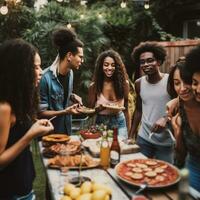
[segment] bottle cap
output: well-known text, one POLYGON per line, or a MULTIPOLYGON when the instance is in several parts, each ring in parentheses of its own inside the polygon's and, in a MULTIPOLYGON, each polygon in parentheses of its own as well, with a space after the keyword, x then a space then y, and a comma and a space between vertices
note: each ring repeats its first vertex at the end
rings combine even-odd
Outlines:
POLYGON ((181 170, 180 173, 181 177, 185 177, 189 176, 189 170, 185 168, 181 170))

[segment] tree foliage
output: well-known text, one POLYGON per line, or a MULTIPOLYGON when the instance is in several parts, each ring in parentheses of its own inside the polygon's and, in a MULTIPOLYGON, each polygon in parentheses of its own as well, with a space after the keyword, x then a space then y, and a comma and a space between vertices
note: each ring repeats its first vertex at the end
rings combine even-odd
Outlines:
MULTIPOLYGON (((69 4, 66 0, 61 4, 53 0, 37 12, 36 13, 33 9, 21 4, 10 9, 10 13, 5 16, 0 16, 1 29, 0 32, 0 41, 15 37, 23 37, 27 40, 35 45, 39 50, 42 58, 43 68, 45 68, 49 66, 55 58, 57 53, 51 42, 51 35, 53 30, 58 26, 62 25, 66 26, 70 22, 80 38, 84 43, 85 47, 84 48, 85 62, 79 71, 75 72, 75 88, 82 97, 86 93, 91 80, 94 69, 95 61, 100 52, 108 48, 112 48, 120 53, 126 66, 129 76, 131 76, 134 70, 130 56, 133 47, 142 41, 149 40, 171 40, 175 38, 165 32, 159 25, 150 11, 144 10, 143 6, 137 5, 133 2, 129 1, 129 6, 122 8, 119 6, 120 2, 119 0, 114 0, 88 1, 88 6, 81 6, 75 1, 69 4)), ((168 6, 168 0, 164 3, 168 6)), ((155 11, 157 8, 155 4, 155 11)))

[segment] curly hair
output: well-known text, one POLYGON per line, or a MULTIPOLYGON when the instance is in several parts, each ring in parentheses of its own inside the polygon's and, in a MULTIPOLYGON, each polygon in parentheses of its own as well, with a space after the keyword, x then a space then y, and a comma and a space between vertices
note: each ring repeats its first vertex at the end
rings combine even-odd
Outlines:
POLYGON ((120 56, 116 51, 112 50, 108 50, 103 52, 98 56, 98 57, 96 61, 94 75, 93 74, 94 90, 96 95, 100 95, 101 91, 102 93, 104 79, 103 64, 104 61, 106 57, 110 57, 114 60, 115 64, 115 69, 112 79, 114 83, 114 90, 117 98, 120 99, 124 98, 127 94, 126 93, 127 89, 127 85, 126 80, 128 80, 128 75, 127 75, 125 66, 120 56))
POLYGON ((194 48, 186 54, 186 62, 187 70, 191 73, 191 77, 190 77, 192 80, 192 75, 197 72, 200 72, 200 45, 198 45, 198 46, 194 48))
POLYGON ((38 102, 39 102, 37 89, 35 85, 35 72, 34 59, 37 52, 36 48, 27 42, 21 39, 13 39, 4 42, 0 46, 0 58, 1 62, 0 67, 0 102, 7 102, 12 106, 12 111, 16 116, 17 120, 23 120, 29 117, 34 120, 38 107, 38 102))
POLYGON ((59 56, 61 60, 63 60, 65 56, 68 52, 70 52, 74 55, 78 52, 77 47, 82 47, 84 46, 82 42, 78 39, 76 33, 69 29, 64 27, 60 27, 54 31, 52 35, 52 39, 54 44, 58 50, 59 56))
POLYGON ((131 54, 132 59, 134 63, 137 66, 135 67, 139 67, 140 65, 140 55, 145 52, 152 52, 154 56, 157 61, 160 61, 160 65, 161 63, 162 65, 165 60, 166 56, 166 51, 163 46, 162 46, 155 42, 141 42, 139 45, 134 48, 131 54))

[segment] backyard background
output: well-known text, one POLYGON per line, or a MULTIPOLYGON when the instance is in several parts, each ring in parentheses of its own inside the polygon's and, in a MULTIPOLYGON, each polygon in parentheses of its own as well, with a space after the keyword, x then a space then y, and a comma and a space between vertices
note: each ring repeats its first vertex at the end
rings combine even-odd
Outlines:
MULTIPOLYGON (((143 41, 151 40, 160 42, 166 47, 168 54, 167 60, 162 70, 167 72, 169 67, 179 56, 183 56, 189 49, 199 44, 200 26, 200 2, 196 0, 149 0, 126 0, 126 7, 121 7, 122 0, 59 0, 60 2, 53 0, 49 1, 38 10, 34 8, 35 0, 0 0, 0 12, 3 6, 8 8, 8 12, 0 15, 0 43, 11 38, 22 37, 36 46, 39 50, 42 60, 42 68, 48 67, 56 57, 56 49, 52 46, 51 37, 52 31, 59 26, 71 26, 76 32, 85 45, 84 50, 84 63, 79 71, 75 72, 74 88, 76 93, 83 97, 85 104, 86 102, 87 92, 92 76, 96 59, 100 52, 108 48, 112 48, 120 53, 125 64, 130 80, 133 80, 133 76, 135 71, 135 66, 133 66, 130 55, 134 47, 143 41), (144 8, 144 3, 149 3, 149 9, 144 8)), ((34 145, 32 147, 37 174, 37 178, 34 185, 38 200, 44 200, 45 180, 44 172, 39 156, 34 145)))

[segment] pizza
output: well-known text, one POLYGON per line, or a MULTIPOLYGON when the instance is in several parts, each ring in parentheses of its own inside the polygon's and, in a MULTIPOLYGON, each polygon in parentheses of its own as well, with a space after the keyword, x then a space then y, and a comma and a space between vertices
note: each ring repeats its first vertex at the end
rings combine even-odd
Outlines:
POLYGON ((83 106, 82 106, 78 108, 78 111, 84 114, 90 114, 95 113, 95 109, 90 108, 83 106))
POLYGON ((120 106, 116 104, 103 104, 102 106, 108 109, 117 110, 123 110, 126 108, 124 106, 120 106))
POLYGON ((42 137, 42 142, 43 146, 50 146, 57 143, 66 143, 70 140, 70 136, 69 136, 65 134, 52 134, 48 135, 42 137))
POLYGON ((160 160, 152 159, 136 159, 132 160, 124 161, 118 164, 115 169, 118 177, 124 181, 129 183, 133 185, 139 186, 144 183, 147 183, 149 188, 164 187, 172 185, 178 182, 180 178, 179 172, 177 168, 166 162, 160 160))

